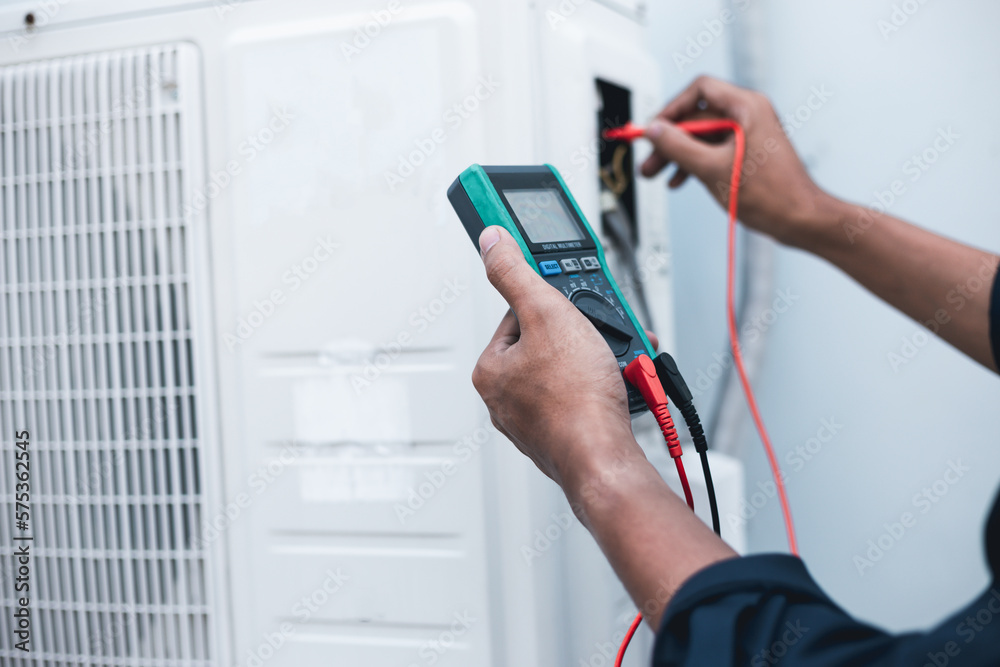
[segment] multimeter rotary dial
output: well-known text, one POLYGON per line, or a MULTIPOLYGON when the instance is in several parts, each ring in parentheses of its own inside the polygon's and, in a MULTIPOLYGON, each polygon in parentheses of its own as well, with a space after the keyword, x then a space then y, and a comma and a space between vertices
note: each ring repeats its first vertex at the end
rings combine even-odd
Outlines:
POLYGON ((614 304, 600 294, 590 290, 583 289, 577 291, 570 295, 570 300, 598 330, 602 335, 616 356, 621 356, 627 353, 630 348, 632 337, 628 332, 628 326, 624 318, 614 304))

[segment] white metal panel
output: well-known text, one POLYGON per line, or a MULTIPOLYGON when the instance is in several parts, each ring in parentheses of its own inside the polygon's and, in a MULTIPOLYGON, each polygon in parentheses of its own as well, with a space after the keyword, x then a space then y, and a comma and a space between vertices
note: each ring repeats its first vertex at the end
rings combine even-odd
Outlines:
MULTIPOLYGON (((482 118, 449 112, 469 97, 484 108, 496 102, 476 65, 477 16, 464 3, 430 3, 406 8, 359 52, 344 52, 371 17, 371 12, 286 12, 281 20, 246 21, 231 33, 228 90, 238 113, 226 129, 230 156, 241 163, 241 173, 224 195, 233 204, 235 299, 240 318, 249 318, 263 297, 281 291, 279 309, 230 349, 223 343, 219 354, 235 356, 246 375, 238 396, 245 407, 241 452, 252 460, 270 461, 283 442, 293 442, 298 457, 248 511, 254 547, 244 562, 255 589, 235 591, 240 627, 236 653, 244 656, 285 621, 294 623, 287 650, 276 652, 271 664, 425 664, 421 655, 463 613, 477 620, 441 657, 441 664, 490 665, 493 634, 484 532, 481 457, 461 462, 453 446, 485 421, 468 376, 478 350, 472 331, 483 284, 472 281, 478 262, 444 195, 451 180, 470 163, 482 140, 482 118), (312 593, 329 567, 341 568, 348 579, 339 592, 303 618, 295 616, 295 602, 312 593), (280 114, 290 120, 252 160, 241 156, 240 147, 280 114), (310 263, 319 238, 336 245, 328 257, 310 263)), ((236 332, 238 322, 222 322, 223 331, 236 332)))

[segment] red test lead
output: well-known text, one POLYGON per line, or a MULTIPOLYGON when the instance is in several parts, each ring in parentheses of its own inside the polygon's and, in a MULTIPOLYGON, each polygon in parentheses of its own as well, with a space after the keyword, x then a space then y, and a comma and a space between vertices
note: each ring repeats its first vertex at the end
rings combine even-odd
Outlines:
MULTIPOLYGON (((727 322, 729 331, 730 347, 739 379, 752 417, 765 451, 778 493, 790 550, 793 555, 798 555, 797 543, 790 509, 781 471, 746 371, 739 340, 735 311, 736 232, 739 190, 746 147, 746 140, 743 128, 735 120, 722 118, 707 118, 678 122, 677 127, 693 135, 711 135, 732 131, 734 138, 734 157, 730 181, 728 209, 727 294, 727 322)), ((644 136, 644 129, 629 122, 622 127, 605 130, 602 134, 603 138, 631 141, 644 136)))
MULTIPOLYGON (((791 554, 798 555, 797 545, 791 514, 780 468, 758 407, 744 364, 738 336, 735 308, 736 227, 737 223, 739 188, 746 148, 746 138, 742 126, 730 119, 699 119, 677 123, 679 128, 693 135, 707 135, 731 131, 734 136, 734 153, 730 184, 728 210, 727 293, 727 315, 731 351, 733 355, 736 369, 754 422, 763 444, 776 486, 785 523, 791 554)), ((626 378, 641 390, 648 385, 648 378, 657 379, 657 373, 654 365, 651 373, 647 371, 641 357, 629 365, 625 371, 626 378)), ((644 136, 644 129, 629 123, 622 127, 604 130, 603 138, 630 141, 644 136)), ((621 667, 627 647, 642 619, 641 613, 634 620, 619 649, 614 667, 621 667)), ((666 436, 668 432, 654 407, 659 401, 659 396, 641 391, 666 436)), ((682 473, 681 458, 675 458, 682 484, 685 489, 689 506, 693 507, 686 477, 682 473)), ((666 394, 660 387, 663 398, 663 410, 666 411, 666 394)))
MULTIPOLYGON (((687 504, 694 511, 693 497, 682 461, 682 449, 668 406, 668 398, 664 388, 658 377, 656 366, 649 356, 642 354, 626 366, 623 373, 626 379, 639 390, 661 429, 670 455, 674 461, 687 504)), ((641 612, 634 619, 619 648, 614 665, 616 667, 621 667, 627 647, 642 621, 641 612)))
POLYGON ((634 124, 630 121, 623 126, 615 128, 611 128, 607 129, 602 132, 602 137, 607 140, 630 141, 643 137, 645 133, 645 128, 634 124))
POLYGON ((624 371, 625 378, 639 390, 662 432, 670 455, 674 462, 688 506, 694 511, 693 497, 681 457, 683 452, 668 406, 668 399, 662 384, 659 380, 654 362, 644 353, 627 365, 624 371))

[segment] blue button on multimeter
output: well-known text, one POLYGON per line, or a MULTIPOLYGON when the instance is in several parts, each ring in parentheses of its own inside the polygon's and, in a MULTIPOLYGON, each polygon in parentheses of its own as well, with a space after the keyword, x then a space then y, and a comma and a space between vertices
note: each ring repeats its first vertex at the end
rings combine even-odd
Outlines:
POLYGON ((538 263, 539 269, 542 276, 548 276, 561 273, 560 262, 552 260, 553 261, 543 261, 538 263))
MULTIPOLYGON (((557 171, 549 165, 516 167, 487 167, 473 165, 460 175, 448 190, 448 197, 477 249, 479 236, 486 225, 502 225, 517 241, 526 259, 548 283, 563 293, 601 333, 622 369, 638 355, 653 353, 649 341, 606 267, 602 247, 557 171), (591 273, 588 280, 581 276, 581 269, 591 273)), ((639 391, 626 382, 630 411, 636 413, 647 409, 639 391)))

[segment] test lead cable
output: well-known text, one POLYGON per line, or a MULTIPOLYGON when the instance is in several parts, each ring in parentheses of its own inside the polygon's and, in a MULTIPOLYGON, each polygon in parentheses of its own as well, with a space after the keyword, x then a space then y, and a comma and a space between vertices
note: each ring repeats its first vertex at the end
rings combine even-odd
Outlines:
MULTIPOLYGON (((703 119, 679 122, 677 127, 693 135, 709 135, 732 132, 734 136, 734 156, 729 189, 727 249, 727 319, 730 348, 748 407, 764 448, 780 502, 790 551, 794 555, 798 555, 797 541, 782 474, 768 433, 763 421, 745 366, 739 342, 735 310, 736 234, 739 188, 746 147, 745 132, 740 124, 730 119, 703 119)), ((630 122, 621 127, 604 130, 602 137, 609 140, 631 141, 645 136, 645 129, 630 122)))
POLYGON ((794 526, 783 478, 771 440, 764 423, 746 370, 740 345, 735 312, 736 232, 739 187, 746 146, 745 133, 741 125, 730 119, 707 119, 682 122, 677 126, 691 134, 701 135, 732 131, 735 145, 733 166, 729 191, 728 214, 727 271, 727 314, 730 347, 748 406, 765 451, 780 501, 790 553, 797 556, 798 550, 794 526))
MULTIPOLYGON (((783 479, 771 441, 764 424, 745 367, 739 341, 735 311, 736 227, 737 220, 739 187, 746 148, 745 133, 741 125, 730 119, 703 119, 678 123, 677 127, 693 135, 707 135, 732 132, 734 136, 734 156, 730 182, 728 208, 727 277, 727 297, 726 301, 730 348, 747 403, 763 445, 781 505, 790 552, 797 557, 798 551, 792 518, 783 479)), ((601 134, 605 139, 631 141, 645 136, 645 129, 628 122, 624 127, 607 129, 601 134)), ((642 618, 640 613, 633 622, 620 647, 614 667, 620 667, 626 650, 642 618)))
POLYGON ((658 378, 655 364, 647 355, 642 354, 625 367, 624 374, 626 379, 640 391, 661 430, 670 455, 675 464, 687 504, 693 512, 694 506, 693 497, 681 457, 683 453, 677 432, 668 407, 668 398, 662 384, 658 378))
POLYGON ((721 528, 716 494, 707 452, 708 442, 693 400, 693 395, 680 372, 673 357, 664 351, 653 360, 659 381, 668 397, 680 410, 692 439, 694 446, 700 457, 710 506, 713 531, 721 537, 721 528))
MULTIPOLYGON (((640 391, 648 407, 655 418, 664 437, 669 453, 675 464, 680 482, 689 508, 694 511, 693 497, 682 461, 682 448, 668 406, 668 398, 663 385, 658 377, 655 363, 643 353, 624 368, 624 377, 640 391)), ((641 623, 643 618, 641 612, 634 619, 621 644, 615 662, 615 667, 621 667, 625 653, 630 642, 641 623)))

